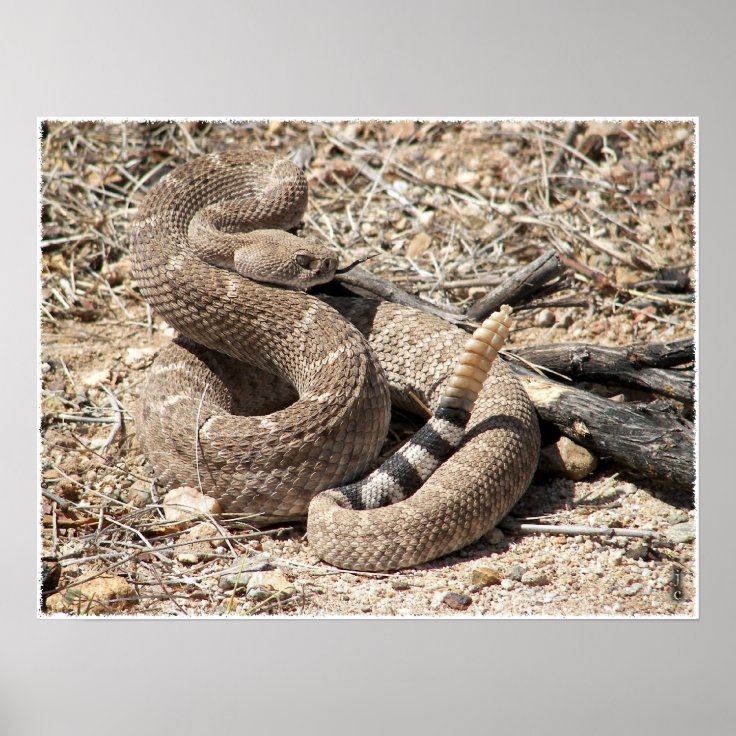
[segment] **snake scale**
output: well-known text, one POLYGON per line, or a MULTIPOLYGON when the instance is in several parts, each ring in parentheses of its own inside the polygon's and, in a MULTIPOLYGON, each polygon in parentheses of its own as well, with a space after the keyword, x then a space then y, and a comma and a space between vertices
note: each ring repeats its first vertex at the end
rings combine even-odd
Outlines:
POLYGON ((136 216, 131 247, 134 279, 151 308, 179 332, 179 336, 158 354, 142 388, 136 420, 142 447, 164 487, 191 486, 218 500, 223 511, 245 514, 258 526, 308 518, 308 539, 321 558, 348 570, 391 570, 420 564, 457 550, 477 540, 506 514, 529 485, 538 460, 539 432, 535 411, 517 379, 500 360, 494 361, 457 448, 411 496, 396 492, 408 477, 418 480, 417 468, 438 449, 450 451, 444 433, 457 416, 440 405, 468 336, 462 330, 417 310, 375 300, 313 296, 305 288, 330 280, 338 260, 324 245, 285 232, 298 226, 307 205, 307 182, 299 167, 268 152, 234 148, 198 158, 176 168, 151 188, 136 216), (387 433, 391 403, 416 412, 418 398, 435 416, 399 454, 390 468, 373 472, 384 480, 384 492, 371 503, 361 499, 367 482, 359 480, 371 470, 387 433))

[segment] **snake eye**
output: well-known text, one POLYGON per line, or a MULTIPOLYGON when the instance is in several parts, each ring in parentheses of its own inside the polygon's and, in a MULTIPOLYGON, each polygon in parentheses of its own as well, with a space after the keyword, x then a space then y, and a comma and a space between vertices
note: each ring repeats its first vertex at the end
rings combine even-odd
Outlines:
POLYGON ((295 259, 298 265, 304 269, 311 270, 311 268, 313 261, 312 257, 306 254, 300 254, 295 255, 295 259))

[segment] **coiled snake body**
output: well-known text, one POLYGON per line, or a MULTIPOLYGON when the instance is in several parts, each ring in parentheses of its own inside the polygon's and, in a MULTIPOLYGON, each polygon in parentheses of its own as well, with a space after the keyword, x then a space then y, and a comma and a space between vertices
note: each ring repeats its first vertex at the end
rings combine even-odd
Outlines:
MULTIPOLYGON (((426 314, 392 304, 360 299, 316 298, 301 289, 330 279, 338 261, 327 249, 284 232, 298 224, 306 207, 307 185, 299 168, 266 152, 234 149, 200 158, 179 167, 153 187, 137 214, 132 247, 133 274, 146 301, 182 335, 158 354, 142 390, 136 420, 141 443, 161 482, 168 487, 190 485, 219 500, 223 510, 249 514, 258 526, 304 518, 309 511, 308 535, 321 557, 345 569, 388 570, 419 564, 456 550, 476 540, 502 518, 526 488, 537 465, 539 433, 535 412, 521 385, 501 361, 495 361, 480 394, 460 447, 412 496, 393 505, 356 510, 330 490, 362 476, 370 469, 387 433, 391 402, 416 411, 416 398, 434 410, 468 335, 426 314)), ((424 451, 420 441, 405 454, 408 475, 424 451)))

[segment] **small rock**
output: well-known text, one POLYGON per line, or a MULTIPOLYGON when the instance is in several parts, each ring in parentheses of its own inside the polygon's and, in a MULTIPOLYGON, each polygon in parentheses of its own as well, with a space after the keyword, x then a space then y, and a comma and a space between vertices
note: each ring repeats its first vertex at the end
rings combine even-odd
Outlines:
POLYGON ((176 558, 179 562, 186 564, 197 564, 202 557, 210 557, 216 544, 211 540, 221 535, 219 531, 211 522, 205 522, 194 526, 181 536, 179 541, 185 543, 182 547, 177 547, 176 558))
POLYGON ((44 415, 48 415, 62 413, 66 410, 66 405, 60 397, 55 395, 49 395, 42 400, 42 411, 44 415))
POLYGON ((554 313, 548 309, 543 309, 535 316, 534 321, 537 326, 542 327, 550 327, 554 325, 556 320, 554 313))
POLYGON ((411 587, 409 582, 403 578, 393 578, 390 584, 393 589, 399 591, 407 590, 411 587))
POLYGON ((632 596, 639 592, 643 587, 641 583, 635 583, 625 588, 621 591, 623 595, 628 596, 632 596))
POLYGON ((442 600, 445 605, 456 610, 466 610, 471 604, 473 599, 469 596, 464 594, 453 592, 449 592, 443 596, 442 600))
POLYGON ((669 525, 674 525, 690 521, 688 513, 682 510, 678 510, 669 515, 666 520, 669 525))
POLYGON ((420 232, 411 239, 407 249, 407 255, 410 257, 415 258, 427 251, 431 244, 431 237, 426 233, 420 232))
POLYGON ((462 171, 457 174, 456 179, 457 184, 471 187, 475 187, 479 183, 480 178, 477 172, 471 171, 462 171))
POLYGON ((203 494, 194 487, 182 486, 169 491, 163 498, 164 515, 167 521, 176 523, 189 521, 204 514, 218 514, 221 510, 221 506, 217 500, 203 494))
POLYGON ((63 613, 81 615, 98 615, 114 613, 130 607, 137 601, 137 595, 133 586, 126 579, 116 576, 102 576, 66 589, 49 597, 46 602, 46 612, 51 613, 63 613))
POLYGON ((549 584, 549 578, 545 573, 529 570, 522 575, 521 581, 524 585, 533 586, 543 586, 549 584))
POLYGON ((518 564, 513 564, 507 572, 506 577, 510 579, 518 582, 522 580, 523 575, 525 574, 526 570, 522 565, 518 564))
POLYGON ((442 604, 446 593, 441 590, 435 592, 432 597, 430 604, 430 609, 437 610, 442 604))
POLYGON ((625 553, 628 558, 635 560, 642 560, 646 558, 649 552, 649 546, 644 542, 633 545, 627 549, 625 553))
POLYGON ((471 583, 476 586, 483 587, 500 584, 503 576, 495 569, 488 567, 477 567, 471 571, 471 583))
POLYGON ((507 591, 513 589, 516 585, 516 581, 508 578, 504 578, 501 582, 501 588, 507 591))
POLYGON ((281 572, 275 570, 273 571, 265 571, 255 572, 250 575, 246 587, 246 594, 249 599, 256 602, 260 602, 268 599, 279 600, 283 600, 290 597, 295 594, 296 590, 292 583, 287 580, 281 572))
POLYGON ((123 490, 121 497, 124 501, 137 508, 142 508, 151 500, 151 483, 147 481, 135 480, 131 486, 123 490))
POLYGON ((675 524, 665 531, 666 538, 671 542, 681 544, 692 542, 695 538, 695 528, 693 523, 689 522, 675 524))
POLYGON ((496 527, 494 527, 483 535, 484 541, 493 546, 501 545, 504 541, 505 537, 504 533, 496 527))
POLYGON ((624 555, 624 551, 619 549, 614 551, 610 554, 610 560, 611 564, 617 566, 621 564, 624 555))
POLYGON ((424 228, 428 228, 434 220, 435 216, 435 210, 427 210, 419 213, 418 219, 420 223, 424 228))
POLYGON ((230 590, 236 587, 241 588, 245 588, 253 573, 263 571, 270 568, 270 555, 266 554, 251 556, 243 556, 237 559, 234 564, 221 574, 218 580, 219 587, 223 590, 230 590))
POLYGON ((540 454, 540 469, 551 475, 560 475, 575 480, 581 480, 595 472, 597 465, 597 458, 586 449, 575 443, 567 437, 562 436, 554 445, 543 447, 540 454))

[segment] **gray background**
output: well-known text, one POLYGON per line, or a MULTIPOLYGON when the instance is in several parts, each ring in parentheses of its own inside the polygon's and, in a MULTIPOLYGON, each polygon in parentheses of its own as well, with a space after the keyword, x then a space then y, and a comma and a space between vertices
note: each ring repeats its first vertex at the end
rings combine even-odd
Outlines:
POLYGON ((464 733, 508 729, 525 734, 538 727, 546 733, 727 733, 733 726, 733 556, 728 525, 734 514, 732 483, 725 470, 732 444, 733 399, 723 380, 732 365, 729 276, 733 271, 733 34, 736 12, 724 3, 650 2, 323 2, 149 2, 35 2, 4 12, 2 55, 2 189, 4 277, 0 295, 3 326, 2 476, 0 734, 7 734, 166 733, 241 731, 464 733), (37 245, 36 116, 84 116, 411 116, 700 115, 700 456, 701 536, 700 621, 36 621, 35 612, 37 245))

